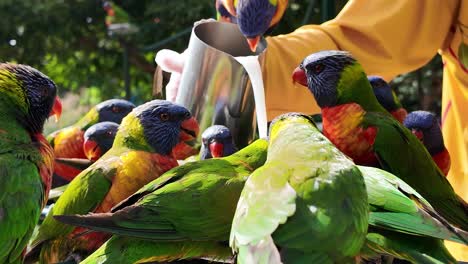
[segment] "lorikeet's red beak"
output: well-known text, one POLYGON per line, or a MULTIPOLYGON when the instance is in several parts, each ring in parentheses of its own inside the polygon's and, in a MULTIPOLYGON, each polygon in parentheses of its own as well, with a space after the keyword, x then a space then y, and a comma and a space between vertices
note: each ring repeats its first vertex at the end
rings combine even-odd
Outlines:
POLYGON ((407 115, 407 111, 403 108, 400 108, 390 113, 394 116, 394 118, 397 120, 402 124, 405 119, 407 115))
POLYGON ((95 161, 100 158, 101 154, 102 156, 101 150, 98 145, 97 142, 91 139, 88 139, 84 141, 83 148, 85 154, 88 159, 92 161, 95 161))
POLYGON ((209 148, 211 153, 214 158, 223 157, 223 153, 224 145, 221 143, 215 141, 209 144, 209 148))
POLYGON ((296 82, 306 87, 308 86, 307 82, 307 78, 304 70, 299 67, 297 67, 294 71, 292 77, 293 79, 293 83, 297 83, 296 82))
POLYGON ((260 40, 260 36, 258 36, 251 38, 247 38, 247 41, 250 48, 252 52, 255 52, 257 48, 258 44, 260 40))
POLYGON ((59 97, 55 97, 55 100, 51 111, 49 116, 55 116, 55 120, 57 123, 61 115, 62 111, 62 105, 60 100, 59 97))
POLYGON ((189 141, 193 140, 197 137, 199 132, 199 128, 198 123, 194 117, 191 117, 191 118, 182 122, 180 135, 179 137, 180 141, 189 141))
POLYGON ((420 140, 424 139, 423 138, 423 134, 420 130, 414 129, 412 129, 412 133, 420 140))

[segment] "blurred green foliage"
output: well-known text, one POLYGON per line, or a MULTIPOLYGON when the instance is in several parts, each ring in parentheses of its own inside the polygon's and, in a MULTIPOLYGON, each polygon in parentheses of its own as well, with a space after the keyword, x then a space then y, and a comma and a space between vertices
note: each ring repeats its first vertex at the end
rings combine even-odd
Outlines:
MULTIPOLYGON (((129 14, 130 22, 139 28, 138 33, 125 37, 109 37, 104 21, 106 14, 102 7, 102 0, 0 0, 0 14, 2 18, 0 25, 0 60, 11 61, 32 65, 50 76, 60 87, 61 95, 69 91, 81 93, 80 99, 82 104, 94 104, 105 99, 125 96, 122 65, 123 57, 123 46, 128 44, 130 65, 132 101, 138 104, 151 98, 151 90, 154 67, 154 56, 157 50, 146 51, 146 47, 172 36, 190 27, 196 21, 202 18, 215 17, 214 0, 143 0, 127 1, 119 0, 113 1, 129 14)), ((421 71, 396 78, 393 84, 402 98, 403 104, 410 109, 424 108, 438 112, 440 101, 439 93, 441 69, 440 60, 435 59, 421 71)), ((290 0, 289 6, 279 26, 272 32, 276 35, 290 32, 305 23, 321 23, 322 0, 290 0), (311 1, 313 5, 309 8, 311 1)), ((157 49, 168 48, 182 52, 188 44, 189 33, 157 49)), ((335 12, 338 13, 347 0, 335 0, 335 12)))

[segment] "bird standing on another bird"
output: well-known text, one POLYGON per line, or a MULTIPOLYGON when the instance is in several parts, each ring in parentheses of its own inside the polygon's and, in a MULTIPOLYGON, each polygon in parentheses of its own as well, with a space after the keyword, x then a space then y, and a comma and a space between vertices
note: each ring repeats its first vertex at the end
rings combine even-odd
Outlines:
MULTIPOLYGON (((111 99, 100 103, 88 111, 89 112, 74 124, 51 133, 47 138, 54 150, 56 158, 72 158, 85 159, 86 156, 83 150, 83 136, 85 131, 91 126, 97 123, 107 121, 118 123, 129 113, 130 113, 135 106, 134 104, 128 101, 120 99, 111 99)), ((70 181, 82 171, 79 169, 59 163, 56 163, 54 169, 54 174, 67 181, 70 181)))
POLYGON ((411 130, 416 137, 421 140, 428 151, 431 155, 434 161, 445 175, 447 175, 450 169, 450 155, 448 151, 445 147, 442 132, 438 121, 435 115, 429 112, 425 111, 412 111, 406 118, 403 123, 407 128, 411 130))
POLYGON ((189 141, 195 139, 198 133, 198 124, 186 108, 166 101, 158 100, 153 100, 136 108, 123 119, 118 131, 112 148, 96 162, 73 179, 48 214, 32 241, 32 248, 29 254, 31 260, 37 257, 37 251, 41 250, 40 258, 42 263, 53 263, 65 260, 68 255, 74 253, 87 255, 92 252, 105 242, 108 236, 101 233, 91 233, 76 237, 85 230, 60 223, 54 219, 53 215, 74 214, 83 214, 91 212, 102 213, 107 211, 143 186, 177 165, 177 161, 172 155, 172 148, 180 141, 189 141))
POLYGON ((45 121, 51 115, 56 115, 57 119, 61 113, 61 104, 57 96, 57 88, 55 83, 42 73, 30 66, 18 64, 0 63, 0 205, 0 263, 22 263, 23 254, 33 230, 39 219, 40 212, 45 205, 51 185, 54 155, 52 149, 42 133, 45 121))
POLYGON ((220 0, 225 9, 233 16, 237 18, 237 23, 241 32, 246 38, 252 52, 255 52, 261 37, 268 31, 278 24, 287 8, 288 0, 220 0))
POLYGON ((379 103, 373 93, 372 88, 362 67, 347 51, 322 51, 307 56, 293 74, 293 79, 307 87, 312 93, 321 109, 323 121, 323 132, 338 148, 358 164, 363 165, 380 166, 403 180, 429 201, 436 211, 452 224, 468 232, 468 206, 464 200, 455 193, 452 187, 434 162, 422 143, 406 128, 392 117, 379 103))
POLYGON ((223 157, 230 155, 237 151, 237 149, 235 145, 230 131, 227 127, 220 125, 215 125, 207 128, 202 134, 202 144, 200 152, 200 160, 223 157))
POLYGON ((403 123, 403 120, 407 117, 407 112, 405 108, 403 108, 398 98, 393 90, 387 82, 382 78, 378 76, 368 76, 368 79, 373 89, 375 95, 378 101, 387 111, 391 113, 393 117, 401 123, 403 123))

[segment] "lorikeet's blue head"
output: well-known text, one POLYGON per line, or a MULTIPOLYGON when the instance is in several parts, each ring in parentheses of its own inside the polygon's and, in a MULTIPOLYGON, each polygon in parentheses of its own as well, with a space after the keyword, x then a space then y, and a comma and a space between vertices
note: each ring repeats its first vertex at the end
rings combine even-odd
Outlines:
POLYGON ((154 100, 141 105, 134 109, 135 116, 139 119, 140 123, 143 128, 144 136, 149 145, 159 153, 165 155, 169 155, 174 147, 180 141, 188 142, 194 140, 197 136, 199 129, 197 121, 193 118, 191 114, 185 107, 163 100, 154 100))
POLYGON ((115 138, 119 125, 119 124, 112 122, 107 121, 105 122, 98 123, 88 128, 84 134, 84 140, 83 149, 86 156, 89 160, 94 161, 98 159, 104 154, 111 148, 115 138))
POLYGON ((293 74, 293 80, 307 87, 313 94, 318 104, 321 108, 335 106, 338 101, 338 86, 342 73, 347 67, 356 63, 356 60, 348 52, 342 51, 321 51, 310 55, 304 59, 298 68, 296 68, 293 74))
POLYGON ((200 160, 209 159, 215 157, 224 157, 232 154, 237 151, 230 131, 227 127, 220 125, 215 125, 208 128, 203 132, 202 137, 202 146, 200 152, 200 160))
POLYGON ((111 99, 102 102, 95 106, 99 116, 99 121, 97 122, 102 122, 107 121, 114 122, 120 124, 123 118, 135 108, 134 104, 126 100, 120 99, 111 99))
POLYGON ((46 120, 49 116, 54 115, 58 118, 61 113, 62 107, 57 95, 57 88, 54 82, 48 77, 39 71, 29 66, 18 64, 0 63, 0 90, 2 97, 0 101, 5 112, 12 112, 20 123, 21 122, 28 131, 33 134, 42 133, 43 127, 46 120))
POLYGON ((432 113, 425 111, 414 111, 409 113, 403 123, 405 127, 411 130, 415 136, 419 138, 424 144, 431 155, 436 154, 444 150, 445 146, 444 145, 442 133, 439 123, 436 116, 432 113))
POLYGON ((388 111, 391 112, 401 107, 395 100, 394 94, 389 84, 379 76, 368 76, 368 79, 373 89, 375 95, 380 104, 388 111))
POLYGON ((278 23, 284 12, 288 1, 264 0, 239 0, 237 4, 237 21, 240 30, 245 37, 246 37, 250 47, 253 52, 255 51, 261 36, 271 27, 278 23))
POLYGON ((382 78, 378 76, 368 76, 369 83, 370 83, 373 89, 374 94, 378 102, 389 112, 393 115, 395 119, 402 123, 406 117, 408 112, 404 109, 395 93, 388 83, 382 78))

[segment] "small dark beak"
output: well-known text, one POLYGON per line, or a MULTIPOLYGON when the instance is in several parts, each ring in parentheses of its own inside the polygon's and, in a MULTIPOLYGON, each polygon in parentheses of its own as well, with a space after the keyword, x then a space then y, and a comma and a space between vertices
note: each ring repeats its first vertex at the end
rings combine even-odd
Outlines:
POLYGON ((298 83, 308 88, 307 77, 304 70, 299 67, 297 67, 294 71, 292 77, 294 85, 296 83, 298 83))
POLYGON ((224 149, 224 145, 221 143, 215 141, 211 143, 210 143, 209 147, 212 157, 216 158, 221 157, 223 157, 224 149))
POLYGON ((252 52, 255 52, 257 48, 258 44, 260 40, 260 36, 257 36, 253 38, 247 38, 247 41, 250 48, 252 52))
POLYGON ((102 154, 101 150, 96 141, 95 141, 91 139, 87 139, 84 141, 83 148, 84 152, 86 156, 89 160, 94 161, 98 160, 101 156, 102 154))
POLYGON ((198 123, 194 117, 190 117, 192 118, 186 120, 181 123, 181 130, 180 135, 179 137, 180 141, 185 141, 183 142, 191 141, 197 138, 199 132, 199 128, 198 123))
POLYGON ((59 122, 58 121, 61 115, 62 111, 62 105, 60 100, 58 96, 56 96, 55 99, 52 109, 49 116, 54 116, 55 118, 55 122, 59 122))

